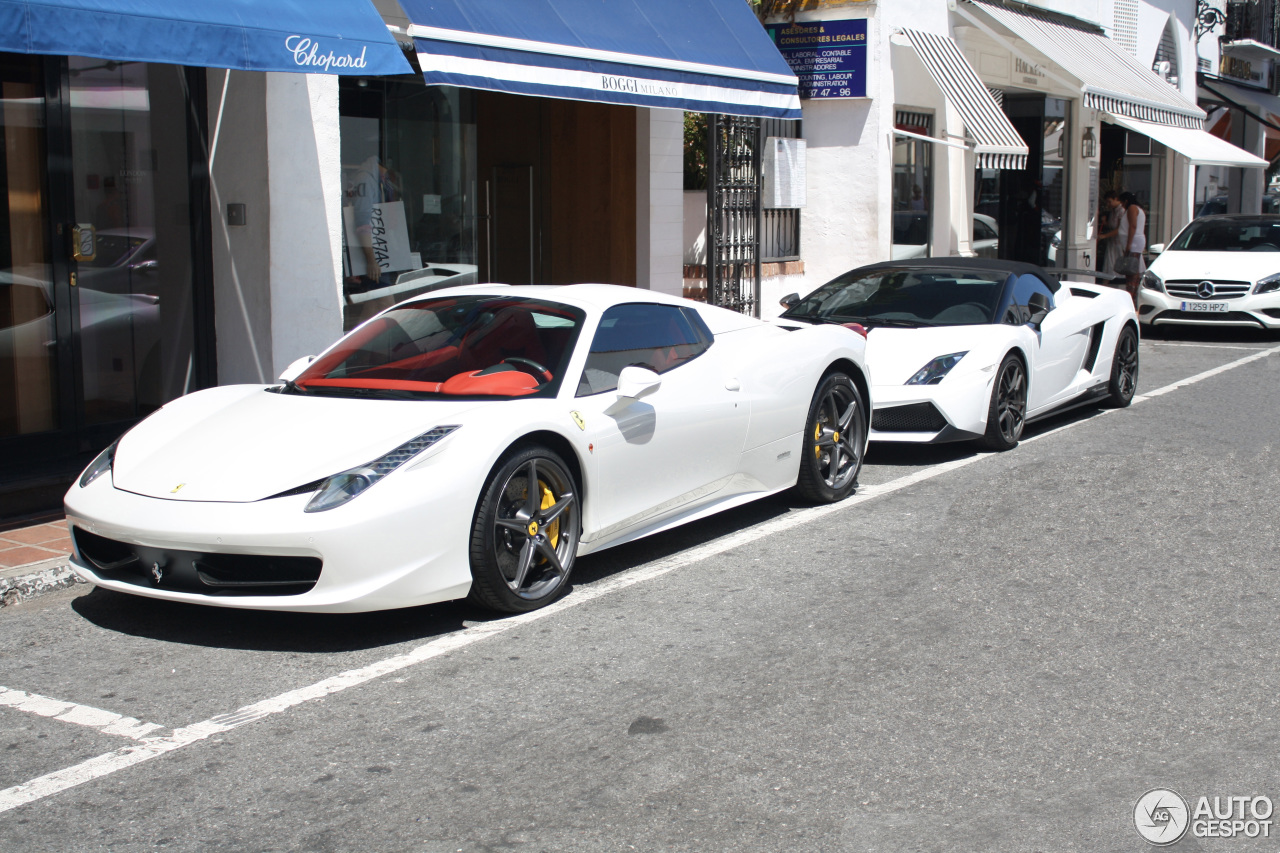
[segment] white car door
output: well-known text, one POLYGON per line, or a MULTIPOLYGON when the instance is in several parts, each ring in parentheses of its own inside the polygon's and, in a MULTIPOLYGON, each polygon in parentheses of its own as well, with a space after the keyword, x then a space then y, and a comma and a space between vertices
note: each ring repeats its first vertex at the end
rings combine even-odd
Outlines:
POLYGON ((588 541, 608 537, 645 525, 708 499, 726 485, 738 469, 749 417, 748 405, 728 381, 731 365, 724 364, 724 347, 715 347, 711 333, 691 310, 669 305, 627 304, 610 307, 601 318, 580 383, 575 406, 595 458, 596 488, 590 499, 593 531, 588 541), (618 378, 624 368, 635 364, 657 373, 658 385, 635 399, 619 397, 618 378))
POLYGON ((1067 290, 1059 300, 1036 275, 1020 275, 1014 286, 1011 304, 1006 311, 1006 317, 1011 317, 1014 311, 1024 322, 1030 319, 1032 296, 1037 293, 1051 308, 1037 329, 1032 327, 1030 382, 1028 394, 1028 415, 1034 415, 1066 400, 1076 392, 1075 379, 1087 353, 1090 330, 1089 318, 1071 298, 1067 290))

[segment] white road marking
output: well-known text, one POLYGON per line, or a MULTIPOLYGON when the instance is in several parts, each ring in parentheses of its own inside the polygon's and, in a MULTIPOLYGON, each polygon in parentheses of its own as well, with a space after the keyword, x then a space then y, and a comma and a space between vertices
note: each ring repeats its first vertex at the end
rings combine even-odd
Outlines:
POLYGON ((1233 345, 1206 344, 1191 342, 1167 342, 1158 340, 1154 341, 1147 339, 1142 342, 1148 344, 1154 347, 1183 347, 1202 348, 1225 349, 1234 350, 1257 351, 1257 347, 1233 345))
POLYGON ((21 711, 99 730, 104 734, 120 736, 138 740, 164 727, 158 724, 142 722, 134 718, 90 706, 63 701, 0 686, 0 705, 21 711))
MULTIPOLYGON (((798 511, 637 568, 584 588, 540 610, 472 626, 435 639, 412 650, 236 710, 174 731, 171 736, 143 738, 138 745, 126 747, 0 791, 0 813, 133 766, 216 735, 282 712, 297 705, 322 698, 452 652, 504 632, 540 620, 729 551, 740 546, 808 523, 1000 454, 983 453, 935 465, 883 484, 862 487, 856 495, 842 502, 798 511)), ((1280 353, 1279 345, 1135 397, 1136 404, 1194 384, 1240 366, 1280 353)), ((1086 420, 1074 421, 1023 440, 1027 444, 1097 420, 1093 417, 1086 420)), ((1104 410, 1100 417, 1122 410, 1104 410)))

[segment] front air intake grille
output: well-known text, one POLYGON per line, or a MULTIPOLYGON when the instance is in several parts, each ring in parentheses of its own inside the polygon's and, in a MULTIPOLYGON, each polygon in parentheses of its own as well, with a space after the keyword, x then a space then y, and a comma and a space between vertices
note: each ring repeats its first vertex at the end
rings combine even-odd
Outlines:
POLYGON ((1204 299, 1208 300, 1240 298, 1247 295, 1252 286, 1252 282, 1220 280, 1211 280, 1212 289, 1208 296, 1200 296, 1199 289, 1205 280, 1166 280, 1165 285, 1166 292, 1170 295, 1182 299, 1204 299))
POLYGON ((932 403, 926 402, 874 410, 873 429, 880 432, 938 432, 947 426, 947 421, 932 403))
POLYGON ((312 590, 319 578, 323 562, 318 558, 308 557, 211 553, 139 546, 110 539, 76 527, 72 532, 75 549, 81 560, 104 578, 147 587, 213 596, 253 595, 262 596, 298 595, 312 590))

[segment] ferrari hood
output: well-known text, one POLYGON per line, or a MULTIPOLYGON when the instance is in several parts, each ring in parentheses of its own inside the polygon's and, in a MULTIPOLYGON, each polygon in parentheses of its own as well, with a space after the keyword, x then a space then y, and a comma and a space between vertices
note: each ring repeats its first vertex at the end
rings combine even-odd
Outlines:
POLYGON ((936 357, 958 352, 971 352, 979 348, 985 333, 991 328, 985 325, 952 326, 909 328, 877 327, 871 329, 868 335, 866 357, 869 372, 877 385, 901 385, 936 357))
POLYGON ((1156 258, 1151 265, 1152 272, 1163 279, 1180 280, 1233 280, 1254 282, 1261 278, 1280 273, 1280 254, 1273 252, 1187 252, 1167 251, 1156 258))
POLYGON ((463 423, 462 416, 469 411, 495 405, 501 402, 359 399, 278 394, 267 391, 261 386, 224 386, 176 399, 128 432, 118 445, 112 476, 116 488, 151 497, 183 501, 248 502, 263 499, 372 461, 438 424, 463 423))

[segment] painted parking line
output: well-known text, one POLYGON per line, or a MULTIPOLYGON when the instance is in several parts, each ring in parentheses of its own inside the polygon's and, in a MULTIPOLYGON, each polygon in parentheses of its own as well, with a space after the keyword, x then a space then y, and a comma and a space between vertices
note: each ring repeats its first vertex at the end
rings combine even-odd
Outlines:
MULTIPOLYGON (((199 742, 207 738, 273 716, 301 704, 314 701, 450 653, 515 628, 550 617, 627 588, 644 583, 757 540, 787 531, 834 513, 841 512, 999 454, 985 453, 937 464, 881 485, 860 488, 857 494, 840 503, 801 510, 637 568, 626 571, 591 586, 574 590, 572 594, 540 610, 478 624, 433 640, 410 651, 323 680, 174 731, 170 736, 144 738, 138 743, 0 791, 0 813, 24 805, 199 742)), ((1136 405, 1280 352, 1278 345, 1135 397, 1136 405)), ((1030 444, 1124 410, 1110 409, 1090 418, 1074 421, 1022 440, 1030 444)))
POLYGON ((1254 351, 1258 351, 1263 345, 1252 346, 1215 344, 1188 342, 1169 342, 1157 340, 1146 339, 1141 343, 1148 344, 1153 347, 1179 347, 1202 348, 1235 350, 1254 351))
POLYGON ((141 722, 135 718, 90 706, 59 700, 0 686, 0 706, 94 729, 106 734, 140 740, 164 727, 158 724, 141 722))

